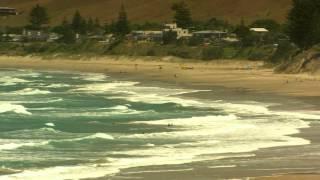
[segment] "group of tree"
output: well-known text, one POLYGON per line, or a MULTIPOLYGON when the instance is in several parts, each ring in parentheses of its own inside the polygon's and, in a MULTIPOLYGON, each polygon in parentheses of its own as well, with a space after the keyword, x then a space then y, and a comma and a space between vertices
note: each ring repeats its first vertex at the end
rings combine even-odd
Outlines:
MULTIPOLYGON (((98 31, 104 30, 109 31, 119 36, 122 36, 130 32, 130 28, 129 23, 124 5, 122 5, 120 9, 118 18, 116 22, 112 22, 109 26, 108 24, 103 27, 100 23, 98 18, 94 19, 90 17, 91 18, 84 18, 78 10, 75 12, 71 20, 64 18, 60 25, 54 26, 51 30, 62 35, 61 41, 66 43, 70 43, 75 42, 76 34, 85 35, 89 33, 94 33, 98 31)), ((26 28, 33 30, 48 29, 47 25, 49 24, 50 20, 47 9, 44 7, 38 4, 31 9, 29 16, 29 23, 26 28)))
POLYGON ((180 1, 182 2, 174 3, 171 8, 174 12, 175 12, 174 17, 175 22, 177 23, 178 27, 185 28, 189 28, 191 27, 193 22, 192 21, 191 12, 189 8, 185 2, 184 1, 180 1))
POLYGON ((302 49, 307 49, 311 47, 316 44, 320 43, 320 0, 293 0, 293 7, 290 12, 288 16, 287 28, 287 32, 293 42, 297 45, 302 49))

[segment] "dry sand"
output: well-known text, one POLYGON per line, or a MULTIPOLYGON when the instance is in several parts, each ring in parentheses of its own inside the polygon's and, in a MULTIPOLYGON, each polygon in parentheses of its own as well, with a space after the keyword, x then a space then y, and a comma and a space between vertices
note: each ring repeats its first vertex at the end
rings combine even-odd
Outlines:
POLYGON ((320 179, 320 175, 318 174, 294 174, 290 175, 283 175, 267 177, 262 177, 256 179, 260 180, 318 180, 320 179))
MULTIPOLYGON (((135 58, 131 57, 105 57, 85 59, 86 58, 70 59, 63 58, 45 59, 37 57, 0 56, 0 68, 15 68, 28 69, 51 70, 62 70, 107 73, 111 75, 134 76, 138 76, 142 79, 146 79, 156 81, 162 81, 170 83, 189 85, 220 86, 228 88, 238 88, 250 90, 257 92, 268 93, 301 97, 320 97, 320 76, 304 74, 297 74, 293 75, 283 74, 277 74, 273 73, 273 69, 265 67, 263 62, 256 62, 241 60, 223 60, 208 62, 199 62, 188 60, 183 60, 171 57, 158 58, 152 57, 135 58)), ((320 179, 320 175, 314 174, 294 175, 287 175, 268 177, 262 177, 257 179, 265 180, 310 179, 320 179)))

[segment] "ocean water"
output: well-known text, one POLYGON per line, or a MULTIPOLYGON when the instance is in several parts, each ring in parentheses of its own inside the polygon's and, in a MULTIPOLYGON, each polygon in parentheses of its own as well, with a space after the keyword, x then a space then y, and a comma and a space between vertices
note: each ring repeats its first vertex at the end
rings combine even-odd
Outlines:
MULTIPOLYGON (((0 179, 76 179, 105 177, 112 176, 126 168, 150 166, 155 165, 173 165, 221 159, 230 157, 247 156, 253 156, 256 150, 270 147, 304 145, 309 144, 309 140, 290 136, 299 132, 300 128, 309 128, 309 120, 320 120, 318 113, 274 111, 269 109, 269 105, 257 102, 232 103, 219 99, 199 99, 182 96, 188 93, 195 93, 200 90, 184 89, 176 89, 160 87, 151 87, 138 82, 120 81, 102 74, 61 72, 49 72, 25 70, 0 70, 0 179)), ((224 165, 232 167, 232 163, 224 165)))

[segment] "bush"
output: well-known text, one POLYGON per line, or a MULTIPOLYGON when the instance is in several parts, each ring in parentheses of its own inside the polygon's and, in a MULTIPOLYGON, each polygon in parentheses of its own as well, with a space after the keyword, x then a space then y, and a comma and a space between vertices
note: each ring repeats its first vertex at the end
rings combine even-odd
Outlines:
POLYGON ((224 52, 223 48, 219 47, 209 47, 204 49, 203 48, 201 58, 204 60, 209 60, 218 59, 223 57, 224 52))
POLYGON ((32 43, 30 44, 25 46, 24 49, 26 53, 41 53, 46 52, 49 48, 49 44, 39 43, 32 43))
POLYGON ((182 58, 192 58, 192 57, 189 51, 187 50, 179 49, 176 49, 168 51, 168 55, 173 56, 179 57, 182 58))
POLYGON ((155 56, 156 54, 156 53, 153 49, 149 49, 146 53, 147 56, 155 56))
POLYGON ((286 41, 279 43, 279 44, 276 51, 275 52, 271 57, 270 59, 269 59, 271 63, 273 63, 277 64, 287 60, 287 61, 291 59, 291 56, 295 54, 295 53, 298 49, 298 48, 288 41, 286 41))
POLYGON ((188 42, 188 45, 191 46, 197 46, 202 44, 203 43, 203 39, 198 37, 193 36, 193 37, 190 38, 188 42))
POLYGON ((266 60, 270 58, 270 56, 274 50, 274 46, 258 46, 260 47, 256 47, 252 48, 248 55, 248 59, 251 60, 266 60))

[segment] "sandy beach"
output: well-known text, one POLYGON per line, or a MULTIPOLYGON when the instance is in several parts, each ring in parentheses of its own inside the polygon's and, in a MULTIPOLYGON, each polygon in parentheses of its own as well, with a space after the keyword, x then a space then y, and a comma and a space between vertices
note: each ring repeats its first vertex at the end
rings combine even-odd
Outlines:
MULTIPOLYGON (((0 56, 0 68, 13 68, 64 71, 62 70, 105 73, 117 77, 129 79, 143 80, 164 82, 178 86, 207 87, 221 87, 229 89, 233 89, 242 90, 256 94, 269 94, 277 96, 286 96, 294 98, 301 98, 307 101, 320 97, 320 76, 307 74, 275 74, 272 68, 267 68, 263 62, 257 61, 233 60, 223 60, 207 62, 199 62, 191 60, 183 60, 172 57, 165 57, 161 58, 151 57, 103 57, 86 59, 86 58, 75 59, 57 58, 44 59, 37 57, 0 56)), ((310 172, 300 171, 272 171, 269 175, 260 174, 256 170, 253 174, 254 179, 265 180, 304 179, 308 179, 312 180, 320 178, 316 168, 310 172)), ((222 171, 228 173, 233 173, 243 175, 240 167, 236 173, 227 169, 204 169, 200 168, 194 172, 209 176, 216 171, 222 171)), ((312 130, 306 129, 300 136, 310 139, 318 144, 320 141, 316 138, 319 127, 317 127, 312 130)), ((189 178, 198 176, 189 176, 193 173, 187 171, 183 173, 179 172, 167 172, 167 175, 179 179, 192 180, 189 178)), ((151 177, 154 179, 162 179, 160 174, 154 173, 143 173, 143 179, 147 179, 151 177)), ((271 158, 273 150, 264 150, 267 152, 258 153, 257 157, 271 158), (267 157, 268 153, 271 156, 267 157)), ((309 110, 320 110, 319 105, 315 101, 314 104, 306 107, 309 110)), ((280 154, 286 152, 290 147, 282 149, 280 154)), ((304 149, 300 146, 292 156, 296 155, 295 153, 304 149)), ((198 179, 205 179, 201 175, 198 179)))
POLYGON ((309 97, 320 96, 320 76, 316 75, 302 74, 274 74, 272 68, 266 68, 263 62, 257 61, 233 60, 220 60, 208 62, 187 60, 182 60, 177 58, 171 57, 155 58, 157 57, 104 57, 85 59, 87 58, 75 59, 62 59, 58 58, 52 59, 44 59, 37 57, 0 56, 0 68, 24 68, 48 70, 61 70, 95 72, 117 75, 121 75, 129 77, 132 75, 139 76, 144 79, 164 81, 177 84, 192 85, 219 86, 230 88, 237 88, 265 93, 281 94, 281 95, 309 97))

